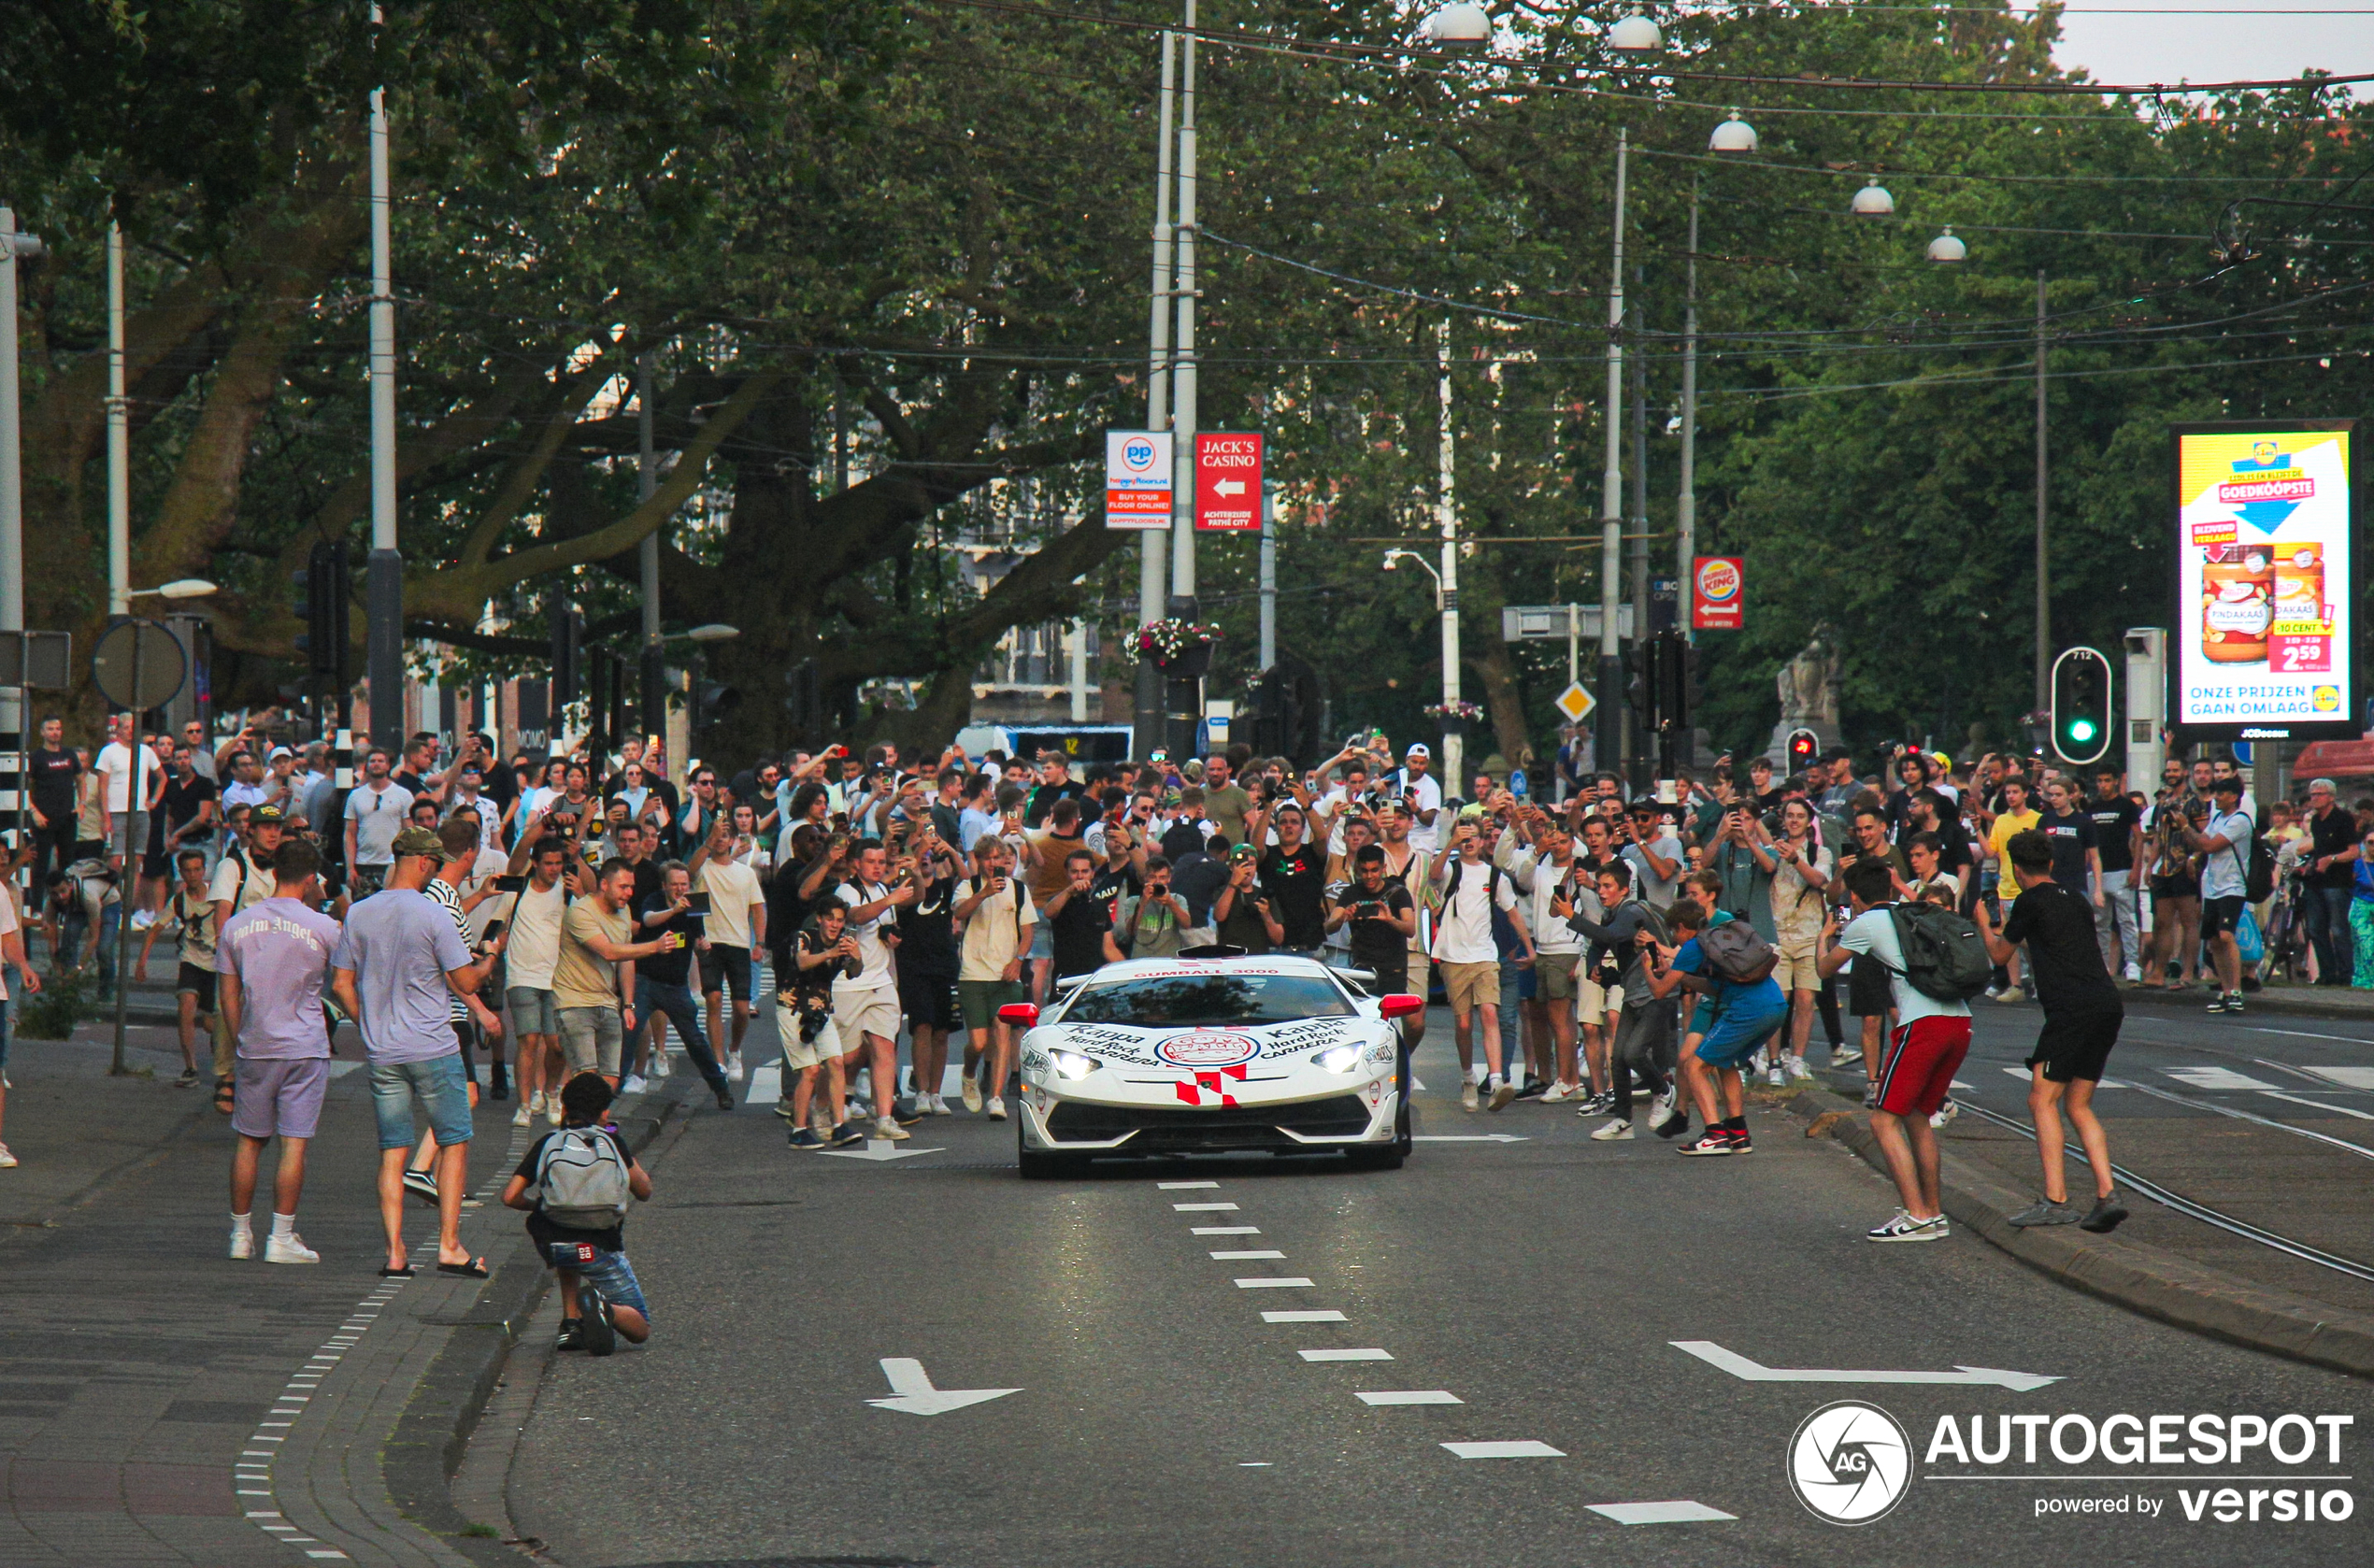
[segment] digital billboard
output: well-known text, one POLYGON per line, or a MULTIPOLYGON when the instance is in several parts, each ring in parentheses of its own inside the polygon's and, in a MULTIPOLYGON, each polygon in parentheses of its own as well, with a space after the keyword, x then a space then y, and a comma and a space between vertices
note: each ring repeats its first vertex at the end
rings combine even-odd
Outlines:
POLYGON ((2188 740, 2278 739, 2359 734, 2360 719, 2355 664, 2357 567, 2350 479, 2353 420, 2253 424, 2171 425, 2176 482, 2175 657, 2172 661, 2170 722, 2188 740))

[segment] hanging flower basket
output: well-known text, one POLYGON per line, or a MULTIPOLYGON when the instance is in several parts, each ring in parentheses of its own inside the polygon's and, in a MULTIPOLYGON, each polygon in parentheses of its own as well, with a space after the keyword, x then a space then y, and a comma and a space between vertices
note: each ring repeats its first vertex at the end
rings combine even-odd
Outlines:
POLYGON ((1480 721, 1484 717, 1484 709, 1478 705, 1462 700, 1452 703, 1430 706, 1422 710, 1426 717, 1438 722, 1441 734, 1447 736, 1464 735, 1470 722, 1480 721))
POLYGON ((1132 639, 1141 657, 1166 673, 1185 678, 1199 677, 1208 671, 1212 654, 1212 646, 1223 634, 1217 624, 1196 622, 1179 618, 1165 618, 1139 626, 1132 639))

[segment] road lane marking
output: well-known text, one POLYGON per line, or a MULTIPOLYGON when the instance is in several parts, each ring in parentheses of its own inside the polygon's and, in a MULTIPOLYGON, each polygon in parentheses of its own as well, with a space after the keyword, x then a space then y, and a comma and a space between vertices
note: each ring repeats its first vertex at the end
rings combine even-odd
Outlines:
POLYGON ((1248 1226, 1191 1227, 1191 1234, 1197 1236, 1248 1235, 1256 1235, 1261 1233, 1259 1227, 1248 1226))
POLYGON ((1536 1457, 1566 1457, 1564 1451, 1535 1440, 1516 1441, 1447 1442, 1439 1445, 1460 1459, 1508 1459, 1536 1457))
POLYGON ((2351 1090, 2374 1090, 2374 1067, 2363 1066, 2305 1066, 2305 1071, 2336 1085, 2351 1090))
POLYGON ((1529 1140, 1528 1136, 1504 1133, 1489 1133, 1485 1134, 1415 1134, 1411 1141, 1468 1142, 1482 1142, 1509 1143, 1529 1140))
POLYGON ((1215 1261, 1243 1261, 1281 1260, 1286 1256, 1281 1250, 1270 1249, 1248 1249, 1244 1250, 1210 1250, 1209 1257, 1215 1261))
POLYGON ((1464 1401, 1445 1390, 1394 1390, 1390 1391, 1363 1391, 1356 1393, 1355 1398, 1371 1406, 1437 1405, 1461 1404, 1464 1401))
POLYGON ((1315 1288, 1312 1279, 1299 1276, 1282 1277, 1237 1277, 1234 1282, 1237 1288, 1246 1290, 1271 1288, 1315 1288))
POLYGON ((874 1407, 923 1416, 938 1415, 1023 1390, 1011 1388, 960 1390, 936 1390, 920 1361, 909 1358, 883 1358, 879 1364, 892 1390, 891 1398, 874 1398, 865 1401, 874 1407))
POLYGON ((2244 1026, 2255 1033, 2262 1033, 2284 1036, 2344 1042, 2362 1046, 2369 1043, 2366 1036, 2353 1036, 2258 1026, 2244 1026))
POLYGON ((1390 1353, 1379 1347, 1355 1348, 1304 1349, 1298 1353, 1304 1361, 1315 1362, 1370 1361, 1390 1361, 1394 1359, 1390 1353))
POLYGON ((1216 1189, 1220 1184, 1215 1180, 1187 1180, 1185 1181, 1166 1181, 1157 1183, 1157 1190, 1179 1190, 1207 1189, 1216 1189))
POLYGON ((1238 1205, 1232 1202, 1216 1202, 1212 1203, 1179 1203, 1172 1205, 1176 1212, 1234 1212, 1238 1210, 1238 1205))
POLYGON ((2276 1086, 2224 1067, 2216 1066, 2190 1066, 2160 1069, 2164 1075, 2196 1090, 2218 1091, 2266 1090, 2276 1086))
POLYGON ((1998 1386, 2012 1391, 2029 1391, 2063 1380, 2060 1376, 1962 1365, 1951 1372, 1877 1370, 1795 1369, 1768 1368, 1709 1341, 1673 1341, 1671 1346, 1744 1380, 1783 1382, 1862 1382, 1897 1384, 1940 1384, 1972 1386, 1998 1386))
POLYGON ((1586 1505, 1588 1510, 1621 1524, 1630 1525, 1682 1522, 1732 1520, 1737 1517, 1692 1501, 1670 1501, 1586 1505))
POLYGON ((946 1151, 942 1147, 918 1148, 902 1147, 892 1139, 869 1138, 863 1149, 827 1149, 821 1151, 828 1157, 850 1158, 877 1162, 884 1162, 915 1156, 946 1151))
POLYGON ((1349 1320, 1341 1310, 1325 1309, 1322 1310, 1265 1310, 1261 1315, 1265 1322, 1274 1323, 1316 1322, 1343 1322, 1349 1320))
POLYGON ((2264 1096, 2314 1108, 2328 1114, 2338 1114, 2361 1119, 2374 1121, 2374 1114, 2349 1106, 2313 1100, 2298 1095, 2273 1090, 2262 1090, 2264 1096))
MULTIPOLYGON (((2003 1071, 2024 1084, 2033 1083, 2033 1073, 2027 1068, 2006 1066, 2003 1071)), ((2097 1090, 2128 1088, 2127 1084, 2122 1081, 2105 1078, 2098 1081, 2095 1086, 2097 1090)), ((1957 1082, 1952 1086, 1958 1088, 1975 1088, 1973 1086, 1957 1082)))

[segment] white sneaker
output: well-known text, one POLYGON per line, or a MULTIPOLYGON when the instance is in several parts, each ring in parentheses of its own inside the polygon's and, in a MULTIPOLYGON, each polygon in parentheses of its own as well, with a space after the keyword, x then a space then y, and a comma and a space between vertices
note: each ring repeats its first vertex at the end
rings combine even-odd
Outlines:
POLYGON ((154 911, 144 908, 136 912, 132 920, 132 929, 136 931, 146 931, 155 923, 156 916, 154 911))
POLYGON ((986 1112, 990 1119, 999 1120, 1007 1119, 1008 1113, 1002 1097, 992 1096, 986 1103, 986 1112))
POLYGON ((1652 1097, 1648 1123, 1652 1129, 1660 1125, 1671 1117, 1676 1101, 1675 1090, 1668 1091, 1652 1097))
POLYGON ((745 1075, 744 1063, 740 1055, 737 1051, 732 1055, 726 1075, 729 1082, 744 1082, 745 1075))
POLYGON ((526 1127, 532 1124, 534 1113, 530 1106, 523 1105, 517 1108, 511 1119, 511 1124, 516 1127, 526 1127))
POLYGON ((319 1254, 307 1247, 299 1236, 293 1233, 286 1239, 274 1235, 266 1237, 265 1260, 267 1263, 283 1264, 311 1264, 321 1262, 319 1254))
POLYGON ((1554 1082, 1538 1099, 1544 1104, 1559 1104, 1579 1096, 1580 1091, 1578 1086, 1574 1086, 1554 1082))
POLYGON ((983 1109, 984 1101, 980 1079, 977 1074, 968 1071, 963 1075, 961 1082, 961 1098, 966 1112, 978 1114, 983 1109))
POLYGON ((1490 1081, 1486 1104, 1493 1112, 1499 1112, 1514 1100, 1518 1086, 1511 1080, 1496 1076, 1490 1081))
POLYGON ((20 1163, 4 1143, 0 1143, 0 1168, 14 1168, 20 1163))
POLYGON ((228 1257, 235 1261, 249 1261, 254 1257, 254 1243, 252 1232, 249 1227, 234 1225, 230 1229, 228 1257))
POLYGON ((894 1119, 882 1118, 876 1121, 871 1136, 877 1139, 894 1141, 906 1141, 912 1137, 910 1133, 897 1124, 894 1119))
POLYGON ((663 1081, 673 1075, 673 1062, 671 1053, 663 1052, 655 1055, 651 1064, 651 1076, 663 1081))
POLYGON ((1460 1101, 1464 1110, 1472 1112, 1480 1109, 1480 1098, 1478 1085, 1471 1081, 1463 1081, 1460 1096, 1460 1101))
POLYGON ((1766 1082, 1768 1087, 1777 1088, 1784 1087, 1787 1080, 1787 1073, 1777 1057, 1768 1068, 1766 1074, 1766 1082))
POLYGON ((1636 1135, 1632 1121, 1627 1118, 1613 1118, 1601 1127, 1591 1133, 1590 1137, 1595 1141, 1632 1141, 1636 1135))
POLYGON ((630 1095, 646 1091, 649 1087, 649 1079, 639 1075, 628 1076, 622 1082, 620 1089, 620 1093, 630 1095))
POLYGON ((543 1113, 547 1107, 547 1091, 540 1089, 532 1092, 526 1108, 531 1115, 543 1113))
POLYGON ((560 1094, 556 1092, 548 1096, 545 1111, 545 1115, 549 1125, 557 1127, 563 1123, 565 1114, 560 1094))
POLYGON ((1792 1055, 1787 1058, 1788 1074, 1791 1077, 1799 1080, 1810 1080, 1813 1075, 1802 1055, 1792 1055))
POLYGON ((1932 1128, 1942 1128, 1959 1116, 1960 1108, 1957 1103, 1948 1097, 1941 1105, 1938 1111, 1931 1114, 1928 1119, 1932 1128))
POLYGON ((951 1116, 953 1112, 942 1094, 935 1093, 930 1096, 932 1114, 937 1116, 951 1116))
POLYGON ((2140 983, 2142 976, 2138 964, 2135 962, 2129 962, 2124 965, 2124 976, 2129 983, 2140 983))

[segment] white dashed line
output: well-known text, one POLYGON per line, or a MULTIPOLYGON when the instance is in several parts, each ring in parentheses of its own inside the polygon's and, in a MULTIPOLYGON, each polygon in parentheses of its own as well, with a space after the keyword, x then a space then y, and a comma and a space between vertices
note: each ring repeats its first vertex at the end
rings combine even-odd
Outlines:
POLYGON ((1214 1202, 1210 1203, 1179 1203, 1172 1205, 1175 1211, 1185 1213, 1212 1212, 1237 1212, 1239 1206, 1232 1202, 1214 1202))
POLYGON ((1166 1181, 1157 1183, 1157 1190, 1178 1190, 1216 1189, 1220 1184, 1213 1180, 1188 1180, 1184 1181, 1166 1181))
POLYGON ((1241 1261, 1281 1260, 1286 1256, 1282 1251, 1272 1249, 1266 1250, 1256 1249, 1252 1250, 1211 1250, 1208 1256, 1215 1261, 1241 1261))
POLYGON ((1629 1525, 1682 1522, 1732 1520, 1737 1517, 1692 1501, 1673 1501, 1587 1505, 1588 1510, 1622 1524, 1629 1525))
POLYGON ((1339 1310, 1324 1309, 1321 1310, 1266 1310, 1260 1314, 1266 1323, 1327 1322, 1347 1322, 1346 1315, 1339 1310))
POLYGON ((1247 1290, 1275 1288, 1315 1288, 1313 1279, 1300 1276, 1284 1277, 1248 1277, 1237 1278, 1234 1282, 1237 1288, 1247 1290))
POLYGON ((1445 1390, 1395 1390, 1392 1391, 1364 1391, 1356 1393, 1355 1398, 1371 1406, 1437 1405, 1462 1404, 1464 1401, 1445 1390))
POLYGON ((1213 1226, 1191 1228, 1191 1234, 1195 1236, 1256 1235, 1261 1233, 1259 1228, 1251 1226, 1213 1226))
POLYGON ((1341 1348, 1304 1349, 1299 1352, 1300 1357, 1308 1362, 1382 1361, 1394 1360, 1393 1356, 1380 1348, 1366 1347, 1362 1348, 1341 1348))
POLYGON ((1467 1460, 1543 1457, 1566 1457, 1564 1451, 1535 1440, 1517 1441, 1448 1442, 1440 1445, 1456 1457, 1467 1460))

